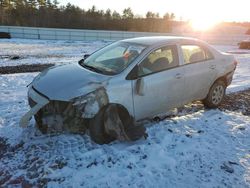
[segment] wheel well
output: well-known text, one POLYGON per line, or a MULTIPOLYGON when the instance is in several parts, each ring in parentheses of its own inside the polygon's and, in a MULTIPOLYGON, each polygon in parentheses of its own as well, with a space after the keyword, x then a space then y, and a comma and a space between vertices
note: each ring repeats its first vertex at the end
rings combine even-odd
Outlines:
MULTIPOLYGON (((208 93, 209 93, 210 90, 211 88, 214 84, 215 83, 220 80, 224 82, 225 86, 227 86, 227 79, 226 79, 226 75, 223 76, 218 78, 211 85, 208 91, 208 93)), ((208 94, 207 95, 208 95, 208 94)), ((207 96, 206 96, 207 97, 207 96)), ((203 99, 204 100, 204 99, 203 99)))
POLYGON ((130 123, 129 122, 131 117, 132 118, 133 118, 129 112, 126 107, 125 108, 122 104, 114 103, 110 103, 106 105, 102 108, 109 109, 111 108, 109 107, 114 108, 116 108, 119 115, 119 117, 124 124, 130 123))
POLYGON ((124 105, 117 103, 108 103, 108 104, 103 107, 103 108, 107 108, 108 106, 112 106, 118 108, 116 109, 120 109, 119 110, 122 114, 125 113, 130 115, 129 111, 127 109, 124 105))
MULTIPOLYGON (((226 75, 223 76, 218 78, 214 81, 212 85, 216 82, 220 80, 221 81, 223 81, 226 86, 228 85, 227 82, 226 75)), ((212 87, 212 86, 211 85, 211 87, 212 87)))
POLYGON ((136 140, 140 138, 144 135, 146 130, 143 125, 139 125, 135 124, 134 118, 130 115, 127 109, 122 105, 121 104, 109 103, 101 108, 97 115, 91 120, 91 124, 89 128, 91 138, 97 143, 101 144, 108 143, 112 140, 117 139, 121 141, 129 141, 136 140))

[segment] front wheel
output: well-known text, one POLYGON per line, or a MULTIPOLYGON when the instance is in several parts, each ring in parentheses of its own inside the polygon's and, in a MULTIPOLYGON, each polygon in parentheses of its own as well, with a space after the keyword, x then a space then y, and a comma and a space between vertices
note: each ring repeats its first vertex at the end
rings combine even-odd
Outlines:
POLYGON ((117 104, 109 104, 109 105, 102 108, 97 114, 90 122, 89 127, 89 131, 91 139, 95 142, 99 144, 106 144, 116 139, 120 141, 133 141, 138 139, 145 135, 145 129, 143 125, 135 122, 134 118, 130 115, 126 108, 121 105, 117 104))
POLYGON ((219 80, 215 82, 210 89, 208 94, 206 98, 203 101, 204 105, 209 108, 217 108, 221 103, 224 97, 226 88, 226 84, 221 80, 219 80))
POLYGON ((107 134, 105 130, 104 120, 105 112, 107 107, 103 107, 96 115, 93 119, 90 120, 89 130, 90 136, 93 141, 98 144, 107 144, 115 140, 115 138, 107 134))

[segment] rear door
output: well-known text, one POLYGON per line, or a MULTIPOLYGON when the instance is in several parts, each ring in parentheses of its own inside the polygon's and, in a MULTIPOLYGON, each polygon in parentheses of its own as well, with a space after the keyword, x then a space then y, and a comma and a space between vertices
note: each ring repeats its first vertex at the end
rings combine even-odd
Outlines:
POLYGON ((191 102, 191 101, 205 98, 213 82, 216 75, 216 65, 212 53, 207 49, 205 47, 198 44, 181 44, 180 47, 182 52, 183 60, 182 64, 183 64, 185 75, 185 101, 187 102, 191 102))
POLYGON ((133 93, 134 105, 135 117, 137 120, 142 119, 148 117, 152 117, 160 113, 163 113, 172 108, 182 103, 183 97, 184 82, 183 73, 183 67, 179 67, 179 58, 176 45, 169 45, 153 50, 138 66, 138 77, 132 81, 133 93))

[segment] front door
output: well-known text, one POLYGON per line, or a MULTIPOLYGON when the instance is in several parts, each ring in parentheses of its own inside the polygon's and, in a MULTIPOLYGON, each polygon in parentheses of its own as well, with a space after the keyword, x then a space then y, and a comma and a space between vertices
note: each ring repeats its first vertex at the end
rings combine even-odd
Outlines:
POLYGON ((148 117, 152 117, 160 113, 166 112, 172 108, 178 106, 182 104, 184 84, 183 71, 183 67, 179 67, 179 60, 177 51, 177 47, 174 45, 168 45, 152 51, 138 66, 138 78, 132 81, 133 83, 133 93, 135 116, 136 120, 142 119, 148 117))

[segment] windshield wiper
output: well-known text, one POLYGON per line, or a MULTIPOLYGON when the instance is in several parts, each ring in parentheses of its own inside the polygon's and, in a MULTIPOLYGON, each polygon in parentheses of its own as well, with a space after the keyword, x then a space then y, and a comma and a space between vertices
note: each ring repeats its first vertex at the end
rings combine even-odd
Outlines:
POLYGON ((99 68, 91 66, 84 63, 84 61, 79 61, 79 64, 83 67, 89 69, 87 70, 91 70, 95 72, 107 75, 114 75, 117 73, 111 70, 106 70, 105 68, 97 67, 99 68))
POLYGON ((95 72, 104 74, 104 71, 92 66, 82 63, 80 63, 80 65, 86 68, 95 72))

